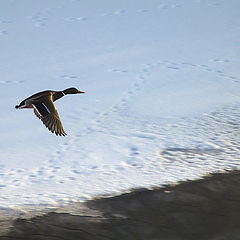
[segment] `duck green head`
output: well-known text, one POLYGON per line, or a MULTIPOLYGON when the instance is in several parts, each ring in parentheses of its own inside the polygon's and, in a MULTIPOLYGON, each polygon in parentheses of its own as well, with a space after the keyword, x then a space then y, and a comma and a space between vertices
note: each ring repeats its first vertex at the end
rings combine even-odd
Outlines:
POLYGON ((73 88, 68 88, 62 91, 65 95, 68 94, 73 94, 84 93, 86 92, 81 91, 76 88, 71 87, 73 88))

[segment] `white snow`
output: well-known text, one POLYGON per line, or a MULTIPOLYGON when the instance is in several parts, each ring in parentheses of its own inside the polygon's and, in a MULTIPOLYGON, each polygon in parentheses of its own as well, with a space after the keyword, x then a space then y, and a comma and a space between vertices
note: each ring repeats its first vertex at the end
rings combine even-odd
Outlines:
POLYGON ((117 194, 133 188, 159 186, 166 183, 175 183, 181 180, 198 178, 207 173, 229 169, 239 169, 240 117, 240 67, 240 20, 239 16, 240 2, 236 0, 148 0, 128 1, 93 0, 87 1, 76 0, 6 1, 0 0, 0 134, 0 208, 23 208, 31 204, 53 206, 74 201, 81 201, 104 194, 117 194), (30 110, 17 110, 13 107, 31 94, 48 89, 61 90, 74 86, 86 92, 82 95, 66 96, 55 103, 68 137, 58 137, 49 132, 30 110))

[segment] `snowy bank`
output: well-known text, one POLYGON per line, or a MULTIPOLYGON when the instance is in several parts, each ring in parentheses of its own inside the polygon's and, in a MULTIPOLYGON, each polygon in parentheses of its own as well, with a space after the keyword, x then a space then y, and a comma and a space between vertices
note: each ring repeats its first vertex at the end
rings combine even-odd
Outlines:
MULTIPOLYGON (((206 239, 210 240, 221 239, 225 239, 238 240, 240 232, 240 198, 239 194, 240 182, 240 171, 234 171, 232 172, 212 175, 200 180, 183 182, 174 186, 167 186, 153 190, 147 190, 141 189, 115 197, 107 198, 102 198, 90 201, 84 204, 74 204, 64 208, 50 211, 42 216, 25 219, 23 217, 12 221, 13 227, 0 236, 0 240, 17 239, 32 239, 37 240, 58 239, 73 240, 77 239, 86 240, 104 240, 111 239, 117 240, 147 239, 152 240, 156 239, 173 240, 191 239, 198 240, 206 239)), ((10 223, 5 222, 5 227, 10 227, 10 223)))

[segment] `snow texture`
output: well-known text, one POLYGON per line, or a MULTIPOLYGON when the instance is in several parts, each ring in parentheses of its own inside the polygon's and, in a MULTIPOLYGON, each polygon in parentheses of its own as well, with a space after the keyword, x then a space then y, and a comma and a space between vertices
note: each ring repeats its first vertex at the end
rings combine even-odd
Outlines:
POLYGON ((108 0, 70 0, 34 1, 0 0, 0 94, 1 98, 0 125, 0 208, 23 208, 30 205, 53 206, 70 202, 81 201, 104 194, 116 194, 138 187, 150 187, 200 177, 207 173, 229 169, 239 169, 240 143, 240 92, 240 21, 239 14, 240 2, 236 0, 187 0, 183 1, 165 0, 112 1, 108 0), (13 107, 27 97, 37 92, 50 89, 61 90, 70 87, 76 87, 86 92, 82 95, 66 96, 55 103, 68 136, 58 137, 49 132, 30 110, 17 110, 13 107))

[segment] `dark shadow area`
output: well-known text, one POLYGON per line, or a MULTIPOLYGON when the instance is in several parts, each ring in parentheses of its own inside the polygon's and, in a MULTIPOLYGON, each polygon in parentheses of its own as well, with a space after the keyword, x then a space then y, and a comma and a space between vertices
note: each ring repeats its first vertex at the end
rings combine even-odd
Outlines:
POLYGON ((2 240, 16 239, 53 240, 57 239, 62 240, 132 240, 136 239, 143 240, 201 240, 205 239, 210 240, 240 240, 240 171, 233 171, 233 172, 214 174, 199 180, 183 182, 175 186, 167 186, 162 188, 151 190, 142 189, 133 191, 129 193, 114 197, 97 199, 86 203, 87 207, 102 212, 102 216, 80 215, 73 215, 66 213, 62 213, 50 212, 41 216, 28 219, 18 219, 14 221, 13 226, 9 232, 0 238, 2 240))

